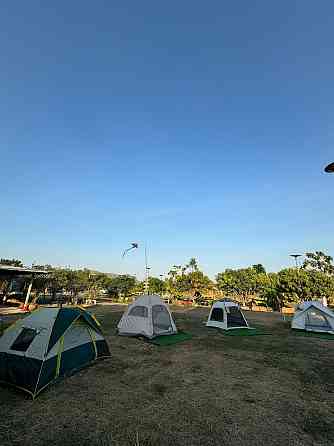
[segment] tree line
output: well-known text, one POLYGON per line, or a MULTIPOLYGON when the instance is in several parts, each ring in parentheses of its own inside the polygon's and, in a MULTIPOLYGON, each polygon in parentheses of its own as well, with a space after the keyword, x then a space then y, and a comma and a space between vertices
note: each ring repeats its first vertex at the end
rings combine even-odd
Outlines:
MULTIPOLYGON (((313 253, 306 253, 302 267, 285 268, 278 272, 267 272, 262 264, 255 264, 246 268, 233 269, 229 268, 217 274, 213 281, 200 270, 197 260, 193 257, 186 265, 172 265, 165 277, 150 277, 148 283, 149 292, 168 296, 171 300, 176 299, 188 299, 201 304, 225 296, 231 297, 244 305, 250 305, 257 304, 279 309, 285 305, 299 302, 304 300, 319 299, 325 297, 334 305, 334 269, 332 257, 320 251, 313 253)), ((85 293, 92 298, 96 298, 102 292, 111 298, 120 300, 143 293, 145 289, 145 282, 137 280, 135 276, 129 275, 113 275, 85 269, 57 268, 50 265, 35 265, 34 268, 47 270, 49 274, 45 277, 35 278, 33 288, 36 296, 40 293, 48 292, 54 295, 59 291, 67 293, 72 299, 81 293, 85 293)), ((15 259, 1 259, 0 263, 22 266, 22 261, 15 259)))

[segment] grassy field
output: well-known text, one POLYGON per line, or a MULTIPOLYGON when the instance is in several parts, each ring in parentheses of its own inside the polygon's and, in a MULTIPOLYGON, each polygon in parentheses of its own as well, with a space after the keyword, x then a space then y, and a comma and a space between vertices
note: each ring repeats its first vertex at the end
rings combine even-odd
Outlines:
POLYGON ((174 311, 177 327, 193 333, 193 337, 190 341, 170 346, 159 347, 136 339, 116 336, 115 327, 122 313, 122 308, 107 306, 93 310, 103 325, 112 354, 112 359, 99 362, 49 388, 33 401, 22 392, 0 387, 0 446, 14 445, 31 446, 51 445, 132 446, 173 445, 234 446, 285 445, 315 446, 334 444, 334 341, 298 336, 289 330, 289 325, 272 313, 246 313, 250 323, 271 332, 272 336, 233 337, 225 336, 216 329, 207 329, 203 323, 209 310, 201 309, 174 311))

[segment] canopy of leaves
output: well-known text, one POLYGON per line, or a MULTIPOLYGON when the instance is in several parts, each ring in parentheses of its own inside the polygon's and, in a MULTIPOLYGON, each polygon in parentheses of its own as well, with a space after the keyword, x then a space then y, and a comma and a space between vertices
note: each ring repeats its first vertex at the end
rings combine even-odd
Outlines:
MULTIPOLYGON (((191 258, 189 262, 184 265, 173 265, 164 281, 154 276, 149 278, 149 292, 161 294, 166 292, 175 297, 189 296, 195 298, 209 292, 214 293, 218 291, 245 304, 255 301, 278 309, 283 305, 303 300, 320 299, 325 296, 330 302, 334 302, 334 271, 332 263, 332 257, 319 250, 314 253, 306 253, 306 257, 302 268, 287 268, 275 273, 267 273, 263 265, 259 263, 247 268, 233 269, 227 269, 217 274, 215 284, 201 271, 195 258, 191 258)), ((53 293, 60 291, 68 291, 75 295, 82 291, 87 291, 95 297, 98 290, 105 289, 113 296, 122 297, 132 294, 141 294, 144 290, 144 282, 138 282, 135 277, 128 275, 115 276, 86 269, 55 268, 50 265, 35 265, 34 268, 47 270, 51 273, 47 277, 39 276, 35 278, 33 286, 35 291, 42 291, 46 288, 53 293)), ((0 262, 7 265, 22 266, 22 262, 17 259, 1 259, 0 262)), ((9 289, 9 283, 1 283, 0 287, 4 293, 9 289)))
POLYGON ((192 258, 186 266, 178 265, 174 265, 169 272, 166 282, 166 289, 172 296, 181 296, 188 295, 192 297, 196 297, 212 287, 213 285, 212 281, 199 269, 196 259, 192 258))
POLYGON ((325 254, 321 251, 317 251, 314 253, 306 253, 306 258, 302 266, 302 269, 319 271, 328 274, 334 274, 334 267, 332 263, 333 259, 331 256, 325 254))
POLYGON ((254 263, 253 268, 257 273, 266 273, 266 271, 263 265, 261 264, 255 264, 254 263))
POLYGON ((262 264, 255 264, 250 268, 234 269, 227 269, 217 275, 216 279, 218 288, 225 294, 233 297, 245 303, 255 297, 265 304, 277 309, 286 304, 307 300, 318 299, 325 297, 331 301, 334 295, 334 273, 331 256, 327 255, 320 251, 314 253, 307 253, 304 263, 302 268, 286 268, 277 273, 271 273, 267 274, 262 264))
POLYGON ((295 302, 318 299, 325 297, 330 298, 334 292, 334 283, 333 279, 323 272, 319 271, 307 271, 303 269, 291 268, 281 270, 278 275, 277 291, 283 302, 295 302))
POLYGON ((148 286, 149 284, 149 293, 152 294, 162 294, 165 290, 165 282, 162 280, 158 278, 154 277, 149 277, 148 286))
POLYGON ((110 294, 116 296, 125 295, 129 295, 134 290, 137 283, 136 279, 134 276, 128 275, 121 275, 112 278, 110 283, 108 287, 108 290, 110 294))
POLYGON ((265 286, 268 286, 269 282, 267 275, 264 273, 258 271, 252 267, 234 270, 232 269, 227 269, 223 272, 218 274, 216 279, 217 281, 218 288, 228 296, 233 296, 241 299, 244 303, 249 296, 259 293, 265 286))

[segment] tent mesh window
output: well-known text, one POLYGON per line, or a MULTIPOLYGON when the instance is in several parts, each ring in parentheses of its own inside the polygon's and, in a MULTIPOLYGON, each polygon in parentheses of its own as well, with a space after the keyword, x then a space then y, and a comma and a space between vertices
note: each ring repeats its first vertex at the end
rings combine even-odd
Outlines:
POLYGON ((171 327, 171 322, 169 313, 167 309, 162 305, 154 305, 152 308, 152 315, 154 331, 156 332, 162 330, 160 331, 165 331, 170 329, 171 327))
POLYGON ((29 347, 36 336, 37 334, 36 330, 29 328, 23 328, 22 330, 14 342, 11 347, 11 350, 13 350, 25 352, 29 347))
POLYGON ((331 328, 330 324, 329 324, 327 319, 324 314, 320 311, 314 308, 312 308, 307 312, 305 320, 305 328, 311 329, 324 330, 330 330, 331 328))
POLYGON ((224 320, 224 313, 222 309, 220 308, 214 308, 212 311, 211 315, 210 320, 214 321, 223 322, 224 320))
POLYGON ((136 306, 130 310, 129 315, 129 316, 133 316, 147 318, 148 316, 148 308, 143 306, 136 306))
POLYGON ((237 307, 231 307, 229 308, 229 312, 227 315, 227 326, 230 327, 243 327, 248 325, 246 323, 239 308, 237 307))

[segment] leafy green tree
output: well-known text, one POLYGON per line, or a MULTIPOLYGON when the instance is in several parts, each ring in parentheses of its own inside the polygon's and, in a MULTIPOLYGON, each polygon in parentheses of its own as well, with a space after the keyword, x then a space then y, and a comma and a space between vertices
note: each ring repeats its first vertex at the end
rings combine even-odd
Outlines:
POLYGON ((309 298, 313 300, 316 299, 321 299, 324 297, 326 297, 330 303, 333 303, 334 289, 334 277, 320 271, 308 271, 308 283, 310 291, 309 292, 309 298))
POLYGON ((178 274, 178 267, 174 266, 175 267, 172 267, 168 273, 169 279, 170 277, 173 281, 175 279, 178 274))
POLYGON ((277 288, 283 304, 287 302, 290 303, 296 303, 302 300, 308 300, 309 294, 309 285, 308 281, 309 277, 306 271, 304 270, 293 268, 282 269, 278 274, 278 284, 277 288))
POLYGON ((123 297, 129 295, 134 289, 136 285, 136 278, 130 275, 118 275, 120 276, 113 277, 108 288, 109 293, 114 296, 120 297, 123 296, 123 297))
POLYGON ((207 276, 202 272, 197 269, 191 272, 190 272, 188 276, 190 284, 190 289, 193 297, 200 297, 204 291, 211 287, 213 285, 211 281, 208 276, 207 276))
POLYGON ((181 297, 186 294, 190 295, 194 298, 198 297, 213 285, 210 279, 201 271, 199 269, 196 259, 192 258, 186 266, 178 265, 174 265, 168 273, 168 277, 165 282, 167 291, 174 297, 181 297), (191 270, 188 273, 187 270, 191 270))
POLYGON ((277 290, 278 277, 277 273, 269 273, 267 274, 262 274, 258 276, 259 286, 259 301, 258 299, 259 304, 273 308, 275 310, 279 310, 281 306, 281 301, 279 297, 278 288, 277 290))
POLYGON ((188 274, 184 274, 183 282, 182 285, 186 292, 190 292, 193 298, 200 298, 201 295, 210 288, 212 288, 213 284, 211 280, 200 270, 196 258, 191 258, 188 264, 184 268, 184 270, 189 269, 191 270, 188 274))
POLYGON ((60 292, 66 289, 69 283, 68 280, 68 275, 66 270, 61 268, 57 268, 52 271, 50 277, 50 287, 53 298, 54 299, 56 295, 57 292, 60 292))
MULTIPOLYGON (((227 269, 223 272, 218 274, 216 278, 218 288, 222 291, 228 296, 232 296, 237 300, 242 302, 243 305, 246 305, 249 301, 253 301, 255 293, 259 292, 260 287, 259 278, 258 276, 260 276, 254 268, 250 267, 235 270, 231 269, 227 269)), ((263 276, 261 280, 264 280, 263 276)))
POLYGON ((217 274, 216 278, 216 282, 219 289, 227 295, 233 295, 237 293, 238 291, 238 284, 237 286, 238 281, 237 274, 236 270, 234 270, 229 268, 224 271, 217 274))
POLYGON ((261 264, 255 264, 252 266, 253 268, 258 274, 263 273, 264 273, 265 275, 266 271, 263 265, 261 264))
POLYGON ((302 266, 302 269, 319 271, 328 274, 334 274, 334 267, 332 263, 333 259, 331 256, 327 255, 321 251, 317 251, 314 253, 306 253, 306 258, 302 266))
POLYGON ((179 267, 174 265, 170 270, 168 273, 168 276, 165 282, 166 289, 170 294, 174 296, 178 293, 177 280, 177 279, 179 271, 179 267))
POLYGON ((193 272, 198 271, 198 266, 197 262, 195 258, 191 258, 189 262, 186 266, 186 268, 188 268, 193 272))
POLYGON ((145 293, 146 282, 145 280, 143 281, 136 281, 136 283, 132 291, 132 293, 136 295, 140 295, 145 293))
POLYGON ((162 280, 158 278, 154 277, 149 277, 148 286, 149 284, 149 293, 152 294, 162 294, 165 290, 165 282, 162 280))
POLYGON ((170 294, 175 297, 179 297, 183 294, 182 293, 189 289, 189 282, 187 278, 184 274, 178 275, 176 274, 174 270, 173 270, 169 273, 169 276, 165 282, 165 288, 169 293, 170 294))
POLYGON ((280 271, 278 275, 277 291, 283 305, 285 303, 297 303, 301 301, 318 299, 325 297, 331 300, 334 293, 334 278, 323 272, 314 270, 312 271, 308 271, 304 269, 288 268, 280 271))
POLYGON ((76 292, 84 291, 88 289, 90 284, 91 277, 91 271, 87 268, 75 271, 74 285, 76 292))

